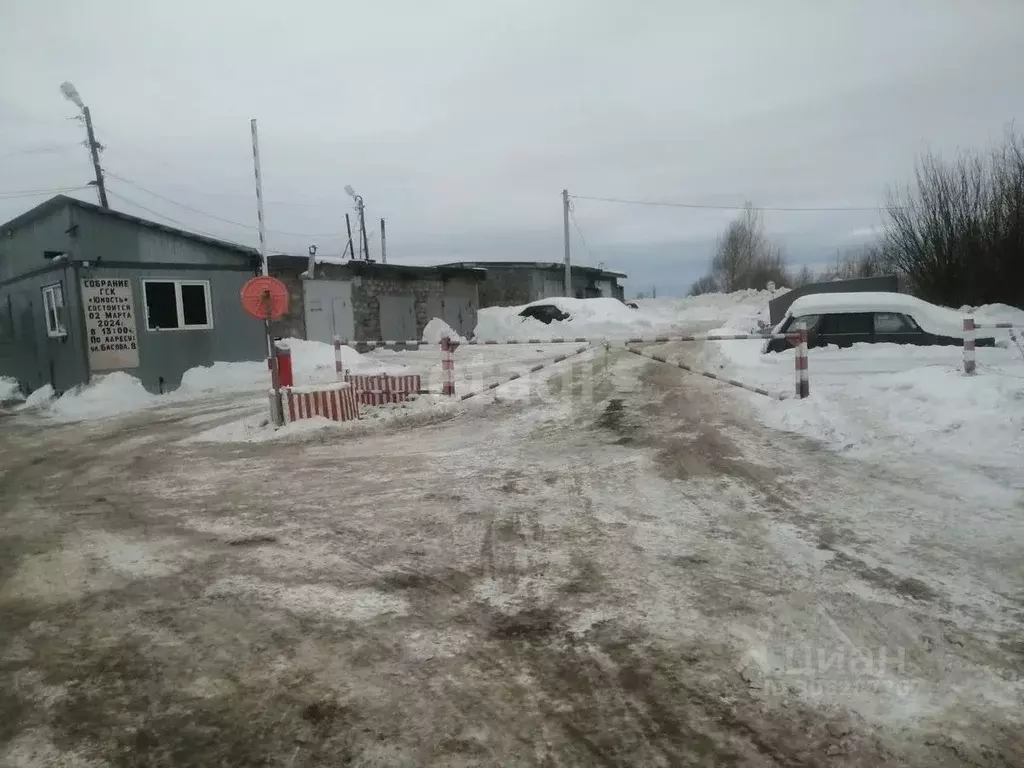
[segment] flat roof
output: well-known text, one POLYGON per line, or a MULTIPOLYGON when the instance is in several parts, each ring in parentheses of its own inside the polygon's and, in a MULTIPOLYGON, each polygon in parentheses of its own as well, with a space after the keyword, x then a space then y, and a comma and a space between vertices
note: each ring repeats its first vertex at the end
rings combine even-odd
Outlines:
POLYGON ((163 224, 88 202, 62 194, 53 197, 0 226, 0 231, 15 229, 45 216, 65 206, 72 206, 133 224, 175 235, 236 252, 250 257, 259 255, 258 251, 254 248, 237 243, 203 235, 163 224))
MULTIPOLYGON (((480 262, 457 262, 448 264, 445 266, 461 266, 487 269, 488 267, 499 268, 541 269, 546 270, 554 269, 564 270, 564 263, 558 262, 522 261, 482 261, 480 262)), ((576 271, 581 271, 589 273, 597 273, 602 276, 620 278, 628 278, 625 273, 584 265, 572 265, 571 270, 576 271)))
MULTIPOLYGON (((453 264, 431 265, 415 265, 346 259, 335 257, 316 257, 317 266, 342 269, 356 275, 362 275, 374 272, 413 277, 446 276, 459 276, 482 280, 486 278, 486 269, 453 264)), ((289 254, 270 254, 269 263, 271 271, 276 267, 288 266, 294 269, 304 270, 308 268, 309 257, 289 254)))

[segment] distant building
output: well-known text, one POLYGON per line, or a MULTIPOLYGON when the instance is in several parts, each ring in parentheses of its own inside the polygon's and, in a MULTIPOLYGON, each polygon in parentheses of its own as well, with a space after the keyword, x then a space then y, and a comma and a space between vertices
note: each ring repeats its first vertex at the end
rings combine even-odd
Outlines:
POLYGON ((309 257, 273 256, 270 260, 270 273, 288 284, 292 300, 289 316, 274 324, 274 334, 282 336, 298 336, 314 341, 331 342, 334 336, 353 341, 390 340, 420 340, 427 323, 434 317, 440 317, 461 335, 468 335, 474 330, 480 305, 479 288, 485 277, 485 270, 459 266, 411 266, 351 260, 340 263, 317 263, 311 275, 309 271, 309 257))
POLYGON ((140 379, 146 388, 156 393, 177 387, 186 369, 219 361, 259 360, 265 357, 266 345, 262 323, 243 312, 239 289, 258 272, 259 258, 254 249, 184 231, 65 196, 57 196, 0 226, 0 376, 15 377, 26 391, 50 383, 58 393, 89 380, 91 375, 121 369, 140 379))
MULTIPOLYGON (((480 288, 480 307, 518 305, 550 297, 565 296, 564 264, 552 262, 463 262, 443 265, 449 267, 486 269, 486 278, 480 288)), ((624 289, 618 281, 627 277, 624 273, 586 266, 573 266, 571 271, 572 279, 572 296, 576 298, 588 298, 605 297, 624 299, 624 289)))

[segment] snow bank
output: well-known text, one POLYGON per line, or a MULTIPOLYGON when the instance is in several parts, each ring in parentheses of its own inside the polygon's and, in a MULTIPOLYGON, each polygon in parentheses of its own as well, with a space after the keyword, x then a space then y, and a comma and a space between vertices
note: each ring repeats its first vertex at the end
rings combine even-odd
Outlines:
MULTIPOLYGON (((186 371, 179 388, 174 394, 184 396, 207 393, 224 393, 265 390, 269 385, 269 373, 265 362, 217 362, 210 366, 201 366, 186 371)), ((283 342, 291 349, 294 380, 296 385, 302 385, 336 380, 334 350, 332 345, 293 338, 283 342)), ((342 346, 341 351, 342 359, 348 369, 354 372, 367 373, 402 372, 403 366, 396 364, 387 365, 360 354, 352 347, 342 346)))
POLYGON ((422 340, 429 344, 435 345, 440 344, 441 339, 446 336, 450 337, 453 341, 457 341, 461 342, 465 340, 441 318, 435 317, 428 322, 424 329, 422 340))
MULTIPOLYGON (((185 372, 179 388, 168 394, 155 395, 146 391, 139 380, 127 373, 119 371, 96 377, 86 386, 75 387, 53 402, 53 389, 48 385, 32 393, 22 408, 43 408, 48 415, 69 421, 111 417, 158 405, 184 401, 211 394, 227 394, 245 392, 264 392, 269 388, 270 378, 265 362, 216 362, 212 365, 196 367, 185 372)), ((294 378, 297 385, 334 381, 336 377, 333 345, 290 338, 287 342, 292 352, 294 378)), ((407 369, 401 364, 385 364, 360 354, 350 347, 342 347, 342 359, 350 370, 361 373, 401 372, 407 369)))
MULTIPOLYGON (((753 395, 750 400, 766 425, 820 440, 832 447, 862 457, 903 456, 909 453, 933 454, 990 466, 1018 466, 1024 463, 1024 360, 1015 348, 978 348, 978 376, 968 377, 961 372, 962 349, 958 347, 924 347, 890 344, 857 344, 850 348, 816 348, 809 351, 810 399, 777 403, 753 395)), ((730 377, 789 394, 794 388, 794 352, 762 355, 758 342, 726 341, 706 345, 707 366, 722 368, 730 377)))
POLYGON ((139 380, 120 370, 94 378, 88 385, 73 388, 49 404, 49 410, 55 415, 68 421, 102 418, 136 410, 155 404, 160 398, 146 390, 139 380))
POLYGON ((0 404, 8 402, 19 401, 24 399, 21 393, 17 380, 7 377, 0 376, 0 404))
POLYGON ((747 317, 756 329, 758 319, 767 319, 767 303, 771 296, 767 291, 744 291, 733 294, 713 294, 685 299, 639 300, 636 310, 612 298, 578 299, 559 297, 540 300, 527 305, 511 307, 491 307, 480 310, 474 336, 481 341, 525 340, 533 338, 546 339, 558 337, 584 337, 596 339, 618 339, 662 333, 685 333, 703 330, 737 314, 747 317), (532 318, 519 317, 520 313, 526 306, 552 304, 570 315, 569 319, 545 324, 532 318))
POLYGON ((50 384, 46 384, 30 393, 21 407, 26 409, 35 408, 47 405, 54 397, 55 393, 53 388, 50 384))

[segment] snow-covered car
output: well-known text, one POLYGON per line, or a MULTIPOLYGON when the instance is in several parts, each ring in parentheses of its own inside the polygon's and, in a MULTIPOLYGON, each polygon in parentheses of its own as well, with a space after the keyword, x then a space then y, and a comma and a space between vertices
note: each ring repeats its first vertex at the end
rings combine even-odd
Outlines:
POLYGON ((567 319, 572 315, 563 311, 555 304, 541 303, 526 306, 519 314, 522 317, 529 317, 537 320, 545 324, 549 324, 553 321, 561 321, 567 319))
MULTIPOLYGON (((802 296, 793 302, 782 321, 773 329, 773 333, 792 333, 802 330, 808 331, 808 347, 831 346, 848 347, 856 343, 884 343, 963 346, 962 317, 955 311, 934 305, 909 295, 885 292, 860 292, 856 293, 821 293, 802 296)), ((762 352, 780 352, 794 347, 794 341, 784 338, 766 340, 762 352)), ((976 339, 976 346, 995 346, 995 338, 985 337, 976 339)))

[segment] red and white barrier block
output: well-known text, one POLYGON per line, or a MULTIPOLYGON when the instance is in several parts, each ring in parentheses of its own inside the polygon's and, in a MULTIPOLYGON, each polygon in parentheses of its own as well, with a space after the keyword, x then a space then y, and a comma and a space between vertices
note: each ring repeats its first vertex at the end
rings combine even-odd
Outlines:
MULTIPOLYGON (((354 420, 359 418, 359 410, 355 389, 350 383, 341 382, 337 383, 282 388, 281 393, 285 424, 304 419, 321 417, 336 421, 354 420)), ((271 392, 271 401, 275 395, 271 392)))
POLYGON ((421 375, 401 375, 383 374, 365 375, 344 373, 345 381, 352 384, 356 393, 356 398, 362 405, 378 405, 405 402, 411 396, 421 392, 421 375))

